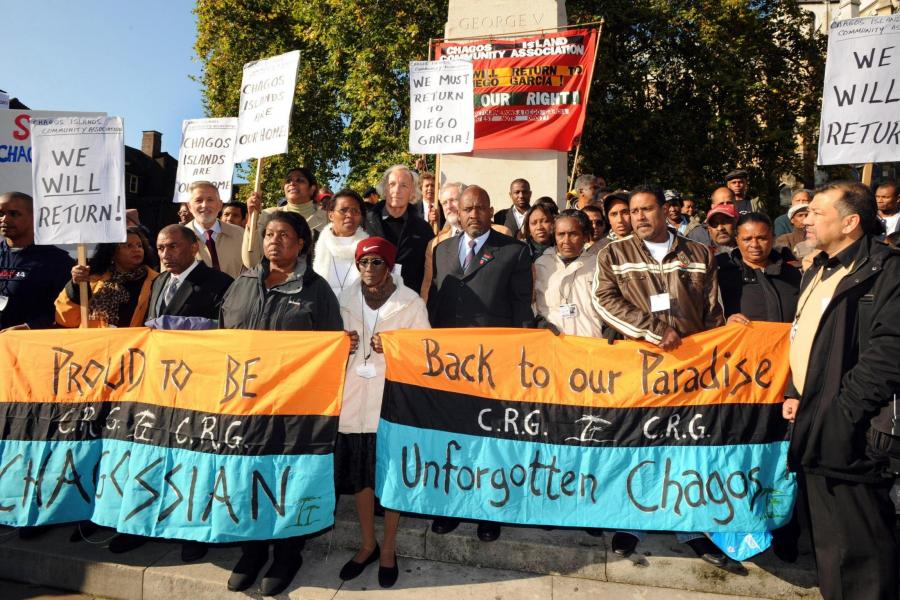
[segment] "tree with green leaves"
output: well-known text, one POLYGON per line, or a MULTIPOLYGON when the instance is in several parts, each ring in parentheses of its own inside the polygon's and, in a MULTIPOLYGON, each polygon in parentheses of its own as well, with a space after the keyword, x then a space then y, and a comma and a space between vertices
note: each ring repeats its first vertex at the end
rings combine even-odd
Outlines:
MULTIPOLYGON (((824 41, 811 30, 812 17, 791 0, 570 0, 567 5, 570 24, 606 18, 582 142, 580 171, 602 174, 614 185, 629 186, 649 180, 705 198, 727 170, 738 166, 750 170, 753 190, 775 208, 781 176, 792 173, 812 185, 812 152, 799 153, 800 148, 815 149, 824 61, 824 41)), ((211 117, 237 116, 242 64, 299 48, 301 59, 292 121, 289 153, 266 161, 266 196, 270 201, 281 196, 281 176, 288 165, 306 164, 325 182, 341 168, 348 170, 348 183, 359 188, 374 183, 385 167, 397 162, 412 164, 407 145, 409 108, 408 62, 428 58, 429 39, 443 36, 448 0, 438 2, 331 0, 198 0, 196 51, 202 63, 205 109, 211 117)))

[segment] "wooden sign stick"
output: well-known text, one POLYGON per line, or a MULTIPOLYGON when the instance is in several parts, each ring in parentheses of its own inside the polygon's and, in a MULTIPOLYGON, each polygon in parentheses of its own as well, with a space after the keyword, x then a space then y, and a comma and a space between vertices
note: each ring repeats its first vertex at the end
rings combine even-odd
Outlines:
MULTIPOLYGON (((82 281, 79 286, 80 320, 79 328, 89 328, 89 323, 88 319, 89 313, 88 283, 82 281)), ((77 245, 77 261, 79 266, 87 266, 86 246, 82 243, 77 245)))
MULTIPOLYGON (((248 251, 250 252, 254 251, 257 234, 259 214, 263 208, 260 205, 260 210, 251 213, 248 226, 250 231, 250 234, 248 244, 248 251)), ((255 187, 254 191, 258 194, 261 190, 263 162, 263 157, 257 158, 257 166, 255 178, 255 187)))
POLYGON ((867 186, 871 186, 872 182, 873 172, 874 163, 866 163, 863 167, 861 179, 863 184, 867 186))

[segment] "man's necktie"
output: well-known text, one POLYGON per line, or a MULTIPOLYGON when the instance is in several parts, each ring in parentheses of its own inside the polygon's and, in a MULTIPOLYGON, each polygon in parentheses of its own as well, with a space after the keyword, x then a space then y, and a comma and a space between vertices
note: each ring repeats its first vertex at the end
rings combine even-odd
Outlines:
POLYGON ((475 256, 475 252, 476 240, 469 240, 468 243, 469 250, 465 257, 463 267, 464 272, 468 272, 470 266, 474 260, 475 256))
POLYGON ((217 270, 221 270, 214 240, 213 239, 213 231, 210 229, 206 231, 206 239, 205 244, 210 255, 212 263, 212 267, 217 270))
POLYGON ((162 311, 163 311, 170 306, 176 294, 179 284, 178 279, 172 277, 165 291, 163 299, 162 311))

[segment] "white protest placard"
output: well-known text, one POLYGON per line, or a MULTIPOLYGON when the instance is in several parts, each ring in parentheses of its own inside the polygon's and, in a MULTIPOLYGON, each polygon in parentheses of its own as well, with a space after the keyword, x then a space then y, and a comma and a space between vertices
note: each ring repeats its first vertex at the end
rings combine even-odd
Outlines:
POLYGON ((183 121, 182 134, 175 188, 174 202, 184 203, 190 201, 189 185, 197 181, 209 181, 215 185, 223 202, 231 201, 234 159, 238 122, 238 118, 215 118, 213 119, 195 119, 183 121))
POLYGON ((234 160, 240 162, 253 158, 258 158, 280 154, 287 152, 290 120, 300 54, 298 50, 269 58, 244 64, 241 88, 238 133, 238 140, 234 160))
POLYGON ((900 160, 900 13, 888 16, 868 17, 837 21, 830 25, 824 85, 819 143, 818 161, 819 165, 891 162, 900 160))
POLYGON ((473 68, 471 61, 453 60, 438 61, 410 61, 410 114, 409 151, 415 154, 446 154, 472 151, 474 142, 473 68))
POLYGON ((121 117, 90 117, 31 118, 33 191, 35 244, 101 243, 126 241, 124 161, 124 128, 121 117))
POLYGON ((20 110, 0 110, 0 194, 11 191, 17 191, 33 195, 31 160, 32 160, 30 118, 47 118, 67 116, 90 117, 105 116, 105 113, 93 113, 20 110))

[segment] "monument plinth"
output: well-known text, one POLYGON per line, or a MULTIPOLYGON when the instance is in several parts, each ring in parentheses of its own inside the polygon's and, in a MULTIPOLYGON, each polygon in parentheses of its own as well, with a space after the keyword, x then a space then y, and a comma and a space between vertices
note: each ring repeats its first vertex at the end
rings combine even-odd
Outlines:
MULTIPOLYGON (((485 150, 462 155, 441 155, 441 182, 456 181, 479 185, 488 191, 495 211, 510 206, 509 185, 514 178, 525 178, 530 182, 534 199, 548 195, 561 204, 564 200, 567 184, 567 153, 553 150, 485 150)), ((532 0, 526 3, 519 0, 450 0, 445 35, 445 39, 503 35, 556 29, 568 24, 564 0, 532 0)))

